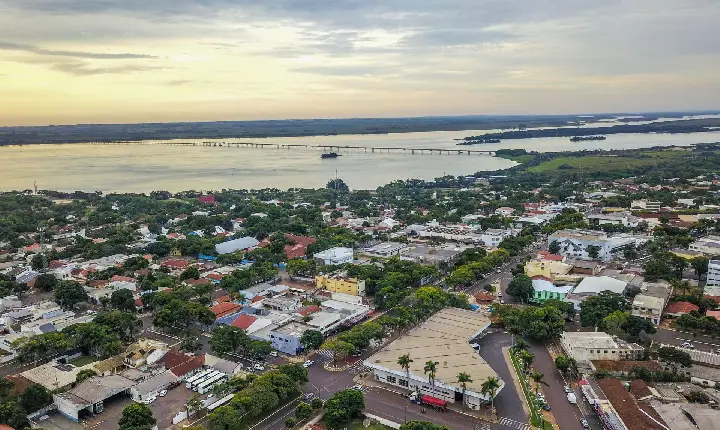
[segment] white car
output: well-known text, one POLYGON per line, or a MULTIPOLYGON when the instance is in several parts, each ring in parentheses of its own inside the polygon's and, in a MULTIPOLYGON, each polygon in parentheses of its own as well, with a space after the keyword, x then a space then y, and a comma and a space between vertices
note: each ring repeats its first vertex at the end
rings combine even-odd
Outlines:
POLYGON ((272 351, 268 354, 273 357, 278 357, 278 353, 276 351, 272 351))
POLYGON ((694 345, 688 342, 684 342, 681 346, 681 347, 690 349, 694 349, 694 345))
POLYGON ((310 360, 308 360, 303 363, 303 365, 306 369, 307 368, 313 365, 314 363, 314 361, 310 360))
POLYGON ((361 391, 365 390, 364 389, 362 385, 357 384, 357 385, 352 386, 350 389, 361 391))
POLYGON ((264 371, 265 369, 266 368, 262 365, 260 364, 256 364, 252 367, 256 370, 260 371, 264 371))
POLYGON ((160 397, 164 397, 167 393, 167 391, 168 390, 164 389, 160 391, 159 394, 160 397))

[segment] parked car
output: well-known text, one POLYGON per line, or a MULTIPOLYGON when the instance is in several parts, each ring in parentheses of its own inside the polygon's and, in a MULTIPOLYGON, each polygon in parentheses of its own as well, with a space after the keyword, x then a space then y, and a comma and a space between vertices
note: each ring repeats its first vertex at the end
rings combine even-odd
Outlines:
POLYGON ((551 408, 548 404, 544 404, 543 407, 544 410, 549 411, 551 410, 551 408))
POLYGON ((365 390, 363 389, 365 388, 361 385, 358 384, 353 386, 350 389, 361 391, 365 390))
POLYGON ((260 364, 256 364, 252 367, 256 370, 260 371, 264 371, 265 369, 266 368, 262 365, 260 364))
POLYGON ((304 396, 304 400, 312 400, 314 398, 315 394, 313 393, 306 393, 304 396))
POLYGON ((160 391, 159 394, 160 397, 164 397, 167 393, 167 391, 168 390, 164 389, 160 391))
POLYGON ((689 349, 694 349, 694 345, 688 342, 684 342, 681 346, 681 347, 689 349))
POLYGON ((581 422, 582 427, 587 429, 588 428, 590 427, 588 421, 584 419, 583 419, 579 422, 581 422))
POLYGON ((278 357, 278 355, 277 351, 272 351, 268 354, 273 357, 278 357))
POLYGON ((571 393, 572 391, 572 389, 568 386, 566 385, 563 387, 565 392, 567 393, 571 393))
POLYGON ((303 365, 306 369, 307 368, 313 365, 314 363, 314 361, 310 360, 308 360, 303 363, 303 365))

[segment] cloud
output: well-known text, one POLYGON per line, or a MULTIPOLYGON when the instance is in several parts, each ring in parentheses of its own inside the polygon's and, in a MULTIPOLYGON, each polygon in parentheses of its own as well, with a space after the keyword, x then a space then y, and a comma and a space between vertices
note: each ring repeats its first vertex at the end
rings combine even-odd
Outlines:
POLYGON ((163 69, 160 67, 135 65, 130 65, 97 67, 83 62, 61 62, 59 63, 50 64, 52 69, 70 74, 76 76, 106 75, 107 74, 124 74, 138 72, 157 70, 163 69))
POLYGON ((20 51, 47 56, 53 56, 68 57, 86 59, 154 59, 159 57, 155 56, 142 54, 120 53, 102 53, 78 51, 54 50, 41 48, 31 45, 20 44, 0 41, 0 50, 20 51))

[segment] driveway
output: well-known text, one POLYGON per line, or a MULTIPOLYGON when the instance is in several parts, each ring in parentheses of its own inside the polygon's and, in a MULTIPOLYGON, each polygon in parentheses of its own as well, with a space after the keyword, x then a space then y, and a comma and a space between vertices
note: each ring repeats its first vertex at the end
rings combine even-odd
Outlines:
POLYGON ((525 413, 522 406, 523 401, 515 388, 510 369, 507 364, 502 349, 511 346, 512 339, 510 334, 503 333, 492 333, 484 336, 480 341, 480 355, 506 384, 498 394, 495 400, 495 406, 499 416, 509 418, 516 421, 526 422, 530 419, 525 413))

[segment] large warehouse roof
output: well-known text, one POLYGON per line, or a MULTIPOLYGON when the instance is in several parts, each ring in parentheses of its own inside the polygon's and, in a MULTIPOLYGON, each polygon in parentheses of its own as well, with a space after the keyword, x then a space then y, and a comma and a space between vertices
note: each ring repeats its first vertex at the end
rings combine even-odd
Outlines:
POLYGON ((427 380, 427 375, 423 372, 426 361, 438 362, 435 378, 436 385, 444 385, 448 387, 456 387, 457 375, 462 372, 468 373, 474 382, 468 384, 467 391, 480 393, 482 384, 490 377, 498 377, 497 373, 491 368, 469 344, 469 340, 488 326, 490 322, 486 316, 477 312, 455 308, 447 308, 435 314, 422 324, 383 348, 364 362, 368 367, 398 372, 403 375, 405 371, 397 363, 399 357, 408 353, 413 361, 410 366, 411 378, 418 380, 427 380))

